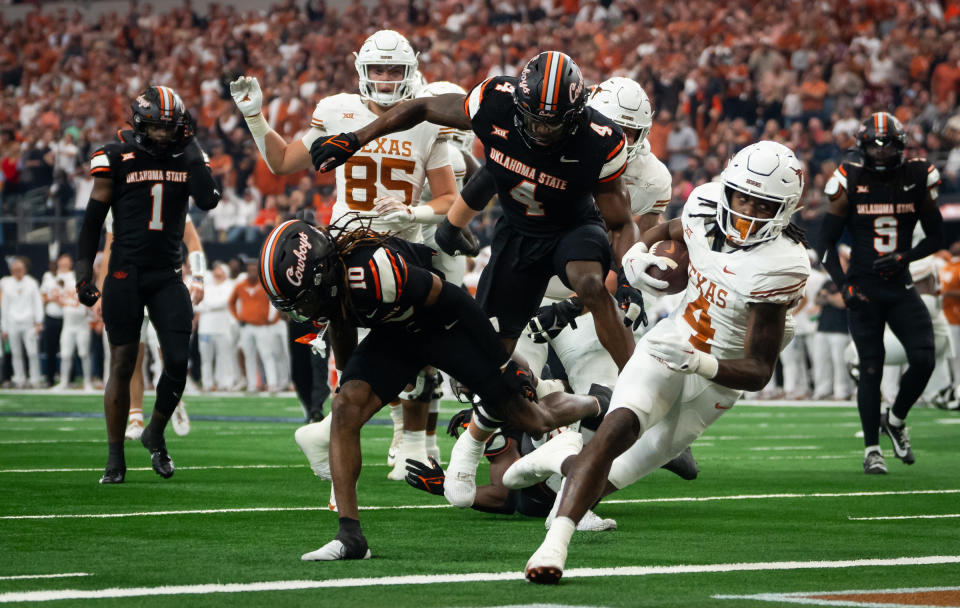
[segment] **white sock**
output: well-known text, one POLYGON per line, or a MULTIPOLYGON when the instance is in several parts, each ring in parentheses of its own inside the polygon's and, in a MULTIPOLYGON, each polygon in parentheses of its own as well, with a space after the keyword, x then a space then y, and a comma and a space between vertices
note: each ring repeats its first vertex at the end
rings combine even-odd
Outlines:
POLYGON ((437 441, 437 437, 435 432, 425 432, 425 448, 428 452, 432 450, 436 450, 438 448, 437 441))
POLYGON ((569 546, 570 541, 576 529, 576 524, 571 518, 564 516, 557 516, 554 520, 550 528, 547 532, 544 543, 560 544, 564 547, 569 546))
POLYGON ((394 426, 394 431, 401 431, 403 424, 403 411, 402 406, 398 404, 399 405, 390 405, 390 416, 393 422, 394 426))
POLYGON ((142 412, 129 413, 128 418, 128 422, 132 422, 136 421, 143 422, 143 416, 142 412))
POLYGON ((403 438, 402 449, 405 448, 412 450, 417 449, 413 446, 425 445, 425 431, 405 431, 403 433, 403 438))
POLYGON ((455 444, 451 452, 450 466, 456 462, 459 464, 464 463, 472 466, 473 473, 475 472, 483 453, 485 442, 475 439, 468 430, 463 432, 455 444))
POLYGON ((893 426, 899 427, 904 425, 904 420, 898 417, 890 410, 888 413, 888 422, 893 426))
POLYGON ((865 457, 869 455, 871 452, 875 452, 881 455, 882 457, 882 451, 879 445, 873 445, 871 446, 867 446, 865 449, 865 457))

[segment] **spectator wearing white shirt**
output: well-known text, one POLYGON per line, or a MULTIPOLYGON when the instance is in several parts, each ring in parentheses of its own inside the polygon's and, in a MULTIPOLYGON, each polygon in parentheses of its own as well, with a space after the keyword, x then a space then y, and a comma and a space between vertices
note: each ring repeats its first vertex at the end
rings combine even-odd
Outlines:
MULTIPOLYGON (((47 386, 53 386, 57 367, 57 359, 61 349, 61 339, 63 320, 63 311, 60 301, 68 279, 73 280, 73 260, 68 254, 62 254, 57 259, 55 272, 48 271, 44 273, 40 283, 40 291, 44 306, 44 325, 42 337, 42 347, 46 360, 45 372, 47 386)), ((75 291, 71 286, 70 291, 75 291)))
POLYGON ((92 391, 91 332, 90 323, 93 317, 92 310, 80 304, 76 292, 76 282, 74 272, 70 271, 63 279, 64 284, 60 294, 60 304, 63 316, 63 325, 60 337, 60 381, 55 390, 64 390, 68 387, 72 373, 74 354, 78 355, 80 359, 84 391, 92 391))
POLYGON ((30 386, 41 387, 41 379, 38 350, 38 336, 43 326, 43 304, 38 283, 34 278, 26 274, 26 262, 21 258, 14 258, 10 265, 10 276, 4 277, 0 283, 2 295, 2 304, 0 304, 0 327, 3 339, 9 341, 12 358, 13 376, 13 384, 15 388, 27 387, 24 361, 24 351, 28 360, 29 368, 30 386))
POLYGON ((199 347, 201 359, 201 379, 204 391, 234 389, 238 381, 237 350, 237 329, 236 322, 228 310, 228 302, 235 286, 235 281, 230 279, 227 266, 222 263, 216 263, 211 273, 212 280, 206 282, 204 300, 197 306, 199 347))

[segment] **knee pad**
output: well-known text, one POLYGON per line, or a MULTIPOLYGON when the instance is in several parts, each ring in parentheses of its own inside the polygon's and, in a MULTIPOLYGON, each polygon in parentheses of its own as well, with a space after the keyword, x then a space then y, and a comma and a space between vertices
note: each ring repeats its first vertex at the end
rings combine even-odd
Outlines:
POLYGON ((302 426, 295 431, 295 440, 298 446, 307 458, 310 465, 315 474, 322 479, 328 480, 332 479, 329 462, 329 450, 332 416, 327 416, 323 421, 302 426))

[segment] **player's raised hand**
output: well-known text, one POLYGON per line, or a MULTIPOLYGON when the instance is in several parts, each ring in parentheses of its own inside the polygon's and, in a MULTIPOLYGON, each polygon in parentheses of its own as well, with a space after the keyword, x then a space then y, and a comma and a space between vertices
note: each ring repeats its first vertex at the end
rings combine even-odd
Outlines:
POLYGON ((249 117, 260 114, 262 109, 263 95, 257 77, 242 76, 230 83, 230 93, 235 103, 245 117, 249 117))
POLYGON ((651 266, 655 266, 662 270, 676 268, 676 262, 668 258, 649 253, 646 244, 641 241, 634 244, 624 255, 621 261, 622 275, 630 285, 644 292, 657 296, 663 296, 669 285, 666 281, 654 278, 645 271, 651 266))
POLYGON ((315 140, 311 146, 310 150, 312 162, 316 171, 326 172, 334 169, 345 162, 351 156, 358 151, 361 147, 357 138, 353 133, 348 132, 315 140))

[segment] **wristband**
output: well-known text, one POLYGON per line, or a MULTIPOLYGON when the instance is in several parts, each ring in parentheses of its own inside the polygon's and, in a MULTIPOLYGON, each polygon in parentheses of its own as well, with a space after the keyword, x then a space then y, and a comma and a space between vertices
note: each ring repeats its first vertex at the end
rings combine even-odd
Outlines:
POLYGON ((719 363, 717 358, 711 354, 700 352, 698 359, 699 363, 695 373, 711 380, 717 376, 719 363))
POLYGON ((196 250, 198 251, 189 252, 187 258, 191 273, 194 277, 198 277, 202 279, 207 270, 207 263, 205 255, 202 250, 196 250))
POLYGON ((445 216, 441 214, 437 214, 431 206, 427 204, 422 204, 412 209, 412 211, 414 222, 424 224, 439 224, 445 216))

